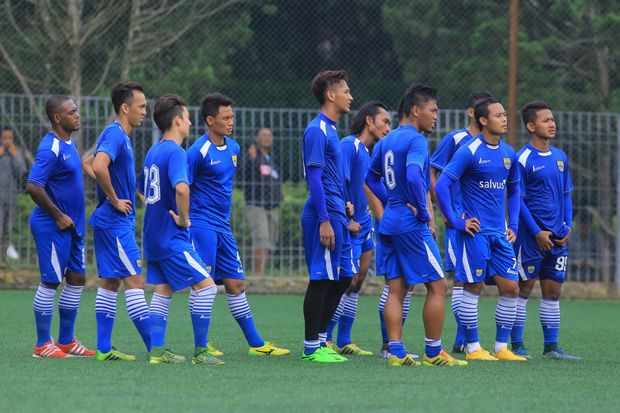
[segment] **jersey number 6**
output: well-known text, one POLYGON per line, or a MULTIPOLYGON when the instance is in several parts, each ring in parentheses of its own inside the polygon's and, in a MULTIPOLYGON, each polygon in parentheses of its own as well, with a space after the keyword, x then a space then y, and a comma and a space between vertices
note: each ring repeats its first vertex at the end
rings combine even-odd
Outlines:
POLYGON ((384 168, 385 180, 386 184, 389 189, 394 189, 396 185, 396 181, 395 172, 393 168, 394 162, 394 153, 390 150, 385 153, 384 158, 384 168))

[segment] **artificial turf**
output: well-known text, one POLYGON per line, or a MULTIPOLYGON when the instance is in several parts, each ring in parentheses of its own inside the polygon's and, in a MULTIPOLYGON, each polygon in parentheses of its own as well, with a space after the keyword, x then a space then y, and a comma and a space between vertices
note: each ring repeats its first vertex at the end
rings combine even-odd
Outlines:
MULTIPOLYGON (((561 345, 569 352, 583 356, 584 360, 578 364, 541 359, 542 337, 537 315, 538 302, 529 302, 525 339, 534 359, 525 363, 477 362, 463 368, 388 368, 385 360, 376 356, 364 358, 350 357, 348 363, 329 365, 304 362, 300 358, 303 337, 302 296, 248 296, 261 336, 293 351, 290 356, 281 358, 255 358, 247 355, 247 345, 222 296, 217 296, 209 340, 225 353, 223 366, 146 365, 146 352, 124 308, 123 295, 119 293, 118 308, 113 343, 119 350, 138 355, 137 362, 97 362, 91 359, 50 360, 31 358, 34 341, 34 325, 32 309, 33 291, 0 291, 2 308, 0 329, 1 361, 0 412, 32 411, 133 411, 269 412, 292 411, 314 412, 481 411, 498 412, 619 411, 620 363, 616 353, 620 334, 620 301, 566 301, 562 303, 561 345)), ((187 293, 174 296, 170 310, 167 346, 178 353, 191 356, 193 339, 187 307, 187 293)), ((378 297, 362 296, 353 333, 354 341, 363 348, 378 352, 381 342, 377 312, 378 297)), ((83 297, 76 329, 78 338, 92 349, 95 345, 94 292, 86 292, 83 297)), ((409 351, 420 353, 424 348, 421 318, 422 297, 413 297, 411 314, 403 333, 409 351)), ((492 350, 494 338, 494 298, 480 301, 480 333, 482 345, 492 350)), ((443 340, 449 351, 454 335, 454 319, 448 310, 443 340)), ((56 335, 58 316, 56 311, 52 331, 56 335)))

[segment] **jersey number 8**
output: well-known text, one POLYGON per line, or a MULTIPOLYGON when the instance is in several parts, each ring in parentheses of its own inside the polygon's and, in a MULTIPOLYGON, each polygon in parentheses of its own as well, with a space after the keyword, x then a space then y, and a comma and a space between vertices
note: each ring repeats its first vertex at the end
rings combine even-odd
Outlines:
POLYGON ((153 204, 159 201, 161 197, 160 184, 160 175, 158 167, 156 165, 152 165, 150 169, 145 167, 144 172, 145 180, 144 187, 146 199, 145 200, 146 204, 153 204))
POLYGON ((384 168, 385 180, 386 184, 389 189, 394 189, 396 185, 396 181, 395 172, 393 168, 394 162, 394 153, 390 150, 385 153, 384 158, 384 168))

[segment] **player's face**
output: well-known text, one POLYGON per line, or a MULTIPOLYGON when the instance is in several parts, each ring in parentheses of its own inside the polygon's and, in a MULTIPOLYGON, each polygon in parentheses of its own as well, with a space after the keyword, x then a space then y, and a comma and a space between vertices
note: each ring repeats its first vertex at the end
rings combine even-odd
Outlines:
POLYGON ((192 124, 191 123, 188 109, 184 106, 182 113, 175 119, 178 119, 179 130, 185 139, 186 138, 190 135, 190 128, 192 124))
POLYGON ((435 128, 438 116, 438 106, 436 100, 431 99, 418 109, 418 121, 421 133, 431 133, 433 130, 435 128))
POLYGON ((340 82, 332 86, 328 93, 331 97, 331 99, 341 113, 346 113, 350 112, 351 108, 351 104, 353 100, 348 83, 343 80, 340 82))
POLYGON ((73 132, 79 130, 80 126, 80 114, 77 108, 77 106, 73 100, 67 100, 62 104, 58 113, 54 115, 55 121, 60 127, 69 132, 73 132))
POLYGON ((126 112, 129 122, 132 127, 140 126, 143 122, 146 116, 147 112, 147 104, 145 96, 142 92, 135 90, 133 92, 133 98, 131 104, 125 103, 126 107, 126 112))
POLYGON ((379 108, 378 112, 372 120, 372 117, 368 126, 368 130, 372 136, 375 141, 379 140, 390 132, 391 128, 391 118, 388 112, 384 108, 379 108))
POLYGON ((488 106, 489 112, 488 118, 481 118, 486 120, 486 125, 484 125, 490 134, 497 135, 497 136, 505 134, 507 131, 507 115, 505 109, 501 103, 494 103, 488 106))
POLYGON ((541 138, 546 139, 554 139, 556 135, 556 126, 553 114, 550 109, 544 109, 536 112, 536 123, 528 123, 528 130, 536 135, 541 138))
POLYGON ((222 136, 229 136, 232 134, 234 123, 234 115, 232 106, 220 106, 218 113, 215 117, 211 116, 207 116, 207 122, 210 131, 217 135, 222 136))

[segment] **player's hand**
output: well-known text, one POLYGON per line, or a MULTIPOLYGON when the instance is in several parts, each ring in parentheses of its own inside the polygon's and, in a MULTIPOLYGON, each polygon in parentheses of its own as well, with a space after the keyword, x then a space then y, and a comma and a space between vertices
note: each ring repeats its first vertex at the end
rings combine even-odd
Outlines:
POLYGON ((466 220, 465 219, 464 232, 465 232, 469 235, 473 237, 474 237, 476 233, 480 231, 480 221, 476 218, 470 218, 466 220))
POLYGON ((177 226, 184 228, 188 228, 192 225, 191 224, 189 217, 187 217, 184 219, 179 216, 173 210, 169 210, 169 214, 171 215, 175 222, 177 226))
POLYGON ((354 236, 358 234, 362 229, 361 225, 357 222, 355 220, 351 219, 349 222, 348 227, 349 232, 354 236))
POLYGON ((12 156, 16 156, 18 152, 18 149, 14 142, 10 142, 6 149, 12 156))
POLYGON ((411 204, 409 203, 407 203, 407 207, 412 211, 415 216, 417 216, 417 208, 411 204))
POLYGON ((72 219, 67 215, 63 213, 57 218, 56 218, 55 222, 57 226, 61 231, 65 231, 74 229, 75 225, 72 219))
POLYGON ((320 223, 320 243, 326 248, 330 250, 335 250, 335 234, 330 222, 331 221, 325 221, 320 223))
POLYGON ((544 230, 541 230, 535 237, 535 241, 538 247, 541 251, 546 252, 553 248, 554 244, 552 240, 550 238, 553 234, 552 232, 544 230))
POLYGON ((354 206, 351 202, 347 201, 345 206, 347 215, 349 217, 353 217, 355 212, 354 206))
POLYGON ((253 143, 248 147, 247 154, 248 152, 248 156, 251 160, 255 160, 257 156, 257 148, 255 143, 253 143))
POLYGON ((442 220, 444 224, 445 227, 449 228, 453 227, 452 226, 445 216, 442 213, 441 217, 442 215, 442 220))
POLYGON ((561 239, 555 240, 555 244, 559 246, 566 246, 570 237, 572 233, 572 229, 569 228, 569 231, 567 235, 561 239))
POLYGON ((515 233, 512 229, 510 229, 510 228, 506 230, 506 236, 508 241, 512 244, 514 244, 516 241, 517 237, 515 233))
POLYGON ((434 238, 436 238, 437 229, 436 228, 435 222, 434 220, 430 220, 428 224, 430 230, 433 237, 434 238))
POLYGON ((130 200, 124 199, 118 199, 117 201, 112 203, 113 207, 120 212, 126 215, 127 215, 131 212, 132 208, 132 203, 130 200))

